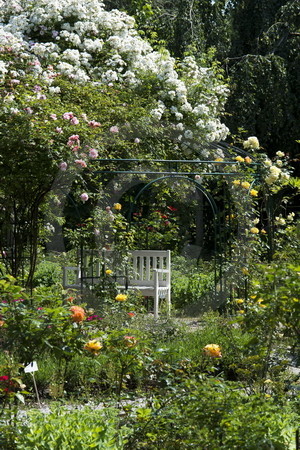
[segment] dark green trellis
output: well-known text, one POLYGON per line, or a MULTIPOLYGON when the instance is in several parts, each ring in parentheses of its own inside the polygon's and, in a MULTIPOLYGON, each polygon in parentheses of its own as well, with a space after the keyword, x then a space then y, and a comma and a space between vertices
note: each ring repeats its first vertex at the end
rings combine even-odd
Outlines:
MULTIPOLYGON (((124 159, 96 159, 100 168, 93 173, 96 175, 100 174, 103 186, 104 197, 102 203, 107 204, 117 202, 121 196, 119 190, 117 193, 111 192, 106 192, 106 187, 117 175, 119 183, 122 178, 127 176, 134 177, 139 180, 141 176, 147 177, 147 182, 139 189, 129 207, 128 216, 129 226, 131 226, 133 213, 139 200, 143 194, 155 184, 169 180, 182 180, 192 183, 199 192, 204 195, 210 206, 213 216, 213 232, 214 250, 213 254, 214 266, 214 296, 222 297, 224 290, 222 271, 224 256, 224 252, 218 250, 221 248, 226 249, 226 243, 221 228, 220 211, 211 193, 194 177, 199 176, 200 178, 209 177, 235 178, 244 175, 246 172, 238 172, 235 170, 230 170, 231 165, 236 167, 237 162, 234 158, 238 155, 244 157, 248 156, 252 159, 251 155, 245 151, 235 147, 230 147, 225 145, 215 145, 214 147, 222 150, 225 155, 224 160, 175 160, 126 158, 124 159), (226 165, 226 171, 222 170, 226 165)), ((252 161, 248 166, 255 169, 253 183, 254 185, 259 179, 259 172, 260 162, 252 161)), ((126 192, 126 188, 122 191, 122 195, 126 192)))

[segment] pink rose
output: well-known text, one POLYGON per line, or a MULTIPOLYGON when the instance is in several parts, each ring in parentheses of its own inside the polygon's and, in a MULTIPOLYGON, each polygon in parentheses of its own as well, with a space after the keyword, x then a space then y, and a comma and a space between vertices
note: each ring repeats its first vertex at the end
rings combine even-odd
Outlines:
POLYGON ((55 114, 50 114, 50 118, 53 120, 57 120, 57 115, 55 114))
POLYGON ((70 142, 71 141, 79 140, 79 135, 71 135, 69 138, 70 142))
POLYGON ((117 126, 113 126, 110 128, 110 132, 113 133, 118 133, 119 131, 118 127, 117 126))
POLYGON ((93 128, 100 127, 101 125, 101 123, 97 122, 94 120, 91 121, 90 122, 89 120, 88 125, 93 128))
POLYGON ((81 167, 84 168, 88 167, 87 166, 86 162, 84 160, 80 159, 79 160, 75 160, 75 164, 76 164, 81 167))
POLYGON ((66 171, 68 166, 66 162, 61 162, 59 166, 60 168, 60 170, 65 171, 66 171))
POLYGON ((55 130, 56 133, 61 134, 63 133, 62 128, 58 127, 56 127, 55 130))
POLYGON ((80 124, 79 123, 79 119, 78 121, 77 117, 73 117, 72 119, 71 117, 70 123, 74 125, 80 124))
POLYGON ((68 112, 64 113, 62 117, 64 118, 62 119, 68 120, 72 119, 74 116, 75 115, 71 112, 68 112))
POLYGON ((88 194, 86 193, 82 193, 80 196, 82 202, 85 203, 89 198, 88 194))
POLYGON ((98 158, 98 151, 95 149, 90 149, 89 152, 89 156, 91 159, 95 159, 98 158))

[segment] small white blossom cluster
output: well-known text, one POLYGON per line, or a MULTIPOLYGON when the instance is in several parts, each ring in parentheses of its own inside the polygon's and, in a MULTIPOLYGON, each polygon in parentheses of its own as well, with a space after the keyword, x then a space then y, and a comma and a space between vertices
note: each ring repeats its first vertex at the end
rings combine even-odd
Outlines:
POLYGON ((286 216, 286 218, 283 217, 281 213, 280 215, 275 217, 275 225, 284 226, 294 221, 295 217, 295 213, 293 211, 286 216))
MULTIPOLYGON (((159 120, 169 117, 176 123, 181 122, 180 129, 182 143, 193 136, 193 148, 197 147, 196 142, 225 140, 229 130, 219 119, 229 90, 215 75, 212 69, 200 67, 192 56, 186 57, 176 70, 175 60, 166 52, 154 51, 148 42, 142 39, 136 31, 134 19, 123 12, 117 10, 105 11, 103 3, 97 0, 33 0, 26 2, 22 0, 13 0, 3 4, 0 10, 0 47, 9 47, 15 52, 22 53, 22 61, 36 74, 42 75, 51 85, 56 73, 63 74, 78 83, 86 83, 90 81, 99 84, 126 86, 133 88, 139 86, 140 90, 144 80, 155 83, 155 99, 157 103, 151 114, 154 119, 159 120), (52 71, 46 70, 49 66, 53 67, 52 71)), ((8 67, 3 62, 0 68, 0 82, 7 75, 8 67)))
POLYGON ((259 142, 257 138, 258 137, 252 136, 243 142, 243 145, 244 149, 249 149, 258 150, 260 146, 259 142))
MULTIPOLYGON (((268 171, 266 176, 265 177, 265 181, 268 185, 272 185, 277 182, 285 182, 289 180, 290 176, 290 174, 288 170, 283 170, 282 168, 286 163, 287 162, 281 159, 277 159, 273 163, 270 159, 266 159, 264 162, 265 169, 266 167, 268 171)), ((283 158, 285 155, 283 152, 279 151, 276 154, 277 157, 279 157, 283 158)))

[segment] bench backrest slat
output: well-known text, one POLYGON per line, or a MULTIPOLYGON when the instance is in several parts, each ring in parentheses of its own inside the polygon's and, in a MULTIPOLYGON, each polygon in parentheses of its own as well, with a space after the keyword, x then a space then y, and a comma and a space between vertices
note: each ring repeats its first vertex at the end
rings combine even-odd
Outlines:
POLYGON ((153 269, 162 269, 167 271, 164 273, 159 273, 160 286, 165 287, 170 285, 170 269, 171 259, 169 250, 164 251, 156 250, 136 250, 131 252, 129 258, 132 271, 129 271, 129 284, 139 286, 153 286, 153 269))

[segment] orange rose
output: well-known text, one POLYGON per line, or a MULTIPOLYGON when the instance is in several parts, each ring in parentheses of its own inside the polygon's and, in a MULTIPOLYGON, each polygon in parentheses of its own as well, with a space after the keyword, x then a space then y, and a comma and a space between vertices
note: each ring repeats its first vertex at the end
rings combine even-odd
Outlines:
POLYGON ((125 346, 129 348, 134 347, 137 343, 137 341, 135 337, 131 336, 124 336, 124 340, 125 346))
POLYGON ((83 308, 79 306, 72 306, 70 309, 70 310, 72 313, 72 314, 71 318, 73 322, 82 322, 85 318, 85 312, 83 308))

